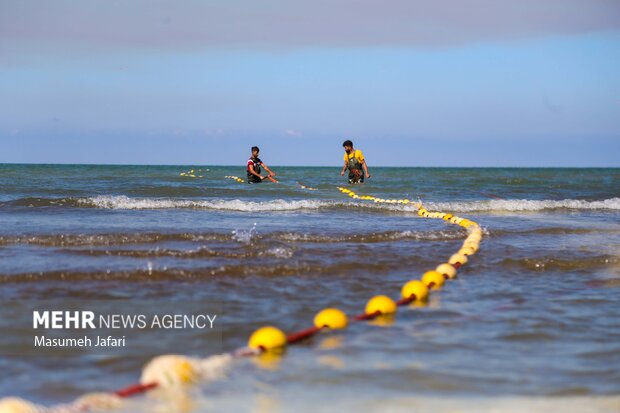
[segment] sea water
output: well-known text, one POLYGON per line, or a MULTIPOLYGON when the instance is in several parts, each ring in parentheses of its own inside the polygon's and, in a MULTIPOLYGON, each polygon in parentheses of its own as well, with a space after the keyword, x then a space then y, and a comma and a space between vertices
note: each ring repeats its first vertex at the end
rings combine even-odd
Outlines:
MULTIPOLYGON (((220 378, 194 386, 191 398, 194 411, 549 411, 612 411, 619 407, 620 379, 620 169, 402 168, 372 168, 372 179, 353 188, 358 194, 421 201, 428 209, 453 213, 479 222, 484 232, 480 250, 427 306, 401 309, 392 324, 355 323, 345 331, 320 335, 292 347, 278 361, 267 367, 250 359, 234 362, 220 378)), ((369 297, 383 293, 397 299, 403 283, 446 261, 459 247, 467 231, 444 221, 419 218, 413 204, 380 204, 350 199, 335 188, 345 183, 337 168, 274 167, 281 183, 241 184, 224 176, 245 176, 244 167, 189 166, 0 165, 0 300, 152 300, 222 302, 218 320, 223 330, 221 348, 208 347, 198 337, 183 343, 183 351, 200 358, 245 346, 250 333, 262 325, 274 325, 288 332, 309 328, 317 310, 336 306, 351 315, 361 313, 369 297), (179 174, 194 169, 195 178, 179 174)), ((88 391, 111 391, 139 380, 141 369, 151 357, 41 357, 0 355, 0 396, 16 395, 48 406, 71 401, 88 391)), ((178 344, 169 336, 160 342, 142 342, 164 353, 177 353, 178 344)), ((151 411, 158 402, 137 395, 129 411, 151 411)))

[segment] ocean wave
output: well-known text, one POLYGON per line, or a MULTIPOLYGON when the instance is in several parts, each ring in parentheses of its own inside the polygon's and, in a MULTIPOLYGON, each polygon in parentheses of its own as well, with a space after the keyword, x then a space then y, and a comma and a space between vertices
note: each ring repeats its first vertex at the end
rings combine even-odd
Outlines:
POLYGON ((148 244, 173 241, 205 242, 210 241, 231 241, 231 236, 227 234, 217 233, 124 233, 109 233, 107 234, 43 234, 21 235, 12 236, 10 235, 0 236, 0 246, 4 245, 19 244, 29 244, 50 247, 98 246, 105 246, 133 244, 148 244))
POLYGON ((196 267, 175 267, 151 265, 147 264, 139 268, 97 270, 90 269, 14 272, 0 272, 0 284, 45 281, 104 281, 113 280, 142 281, 193 280, 202 281, 218 277, 222 279, 232 278, 257 277, 273 278, 282 277, 292 278, 291 283, 298 277, 329 275, 333 277, 345 276, 355 273, 361 278, 370 274, 389 274, 403 267, 412 268, 429 268, 437 261, 425 255, 410 254, 406 257, 387 256, 385 260, 364 262, 361 266, 359 260, 347 262, 337 261, 302 261, 290 260, 293 250, 282 247, 275 247, 267 250, 265 254, 277 259, 277 263, 272 262, 261 264, 254 262, 243 264, 216 265, 196 267))
MULTIPOLYGON (((342 201, 330 200, 288 200, 278 199, 267 201, 226 200, 195 200, 173 199, 133 198, 123 196, 99 196, 90 198, 81 199, 78 203, 87 206, 110 209, 167 209, 178 208, 223 210, 252 212, 312 210, 358 206, 384 210, 414 212, 416 209, 414 205, 390 204, 381 204, 369 202, 342 201)), ((424 203, 425 207, 432 210, 458 212, 513 212, 567 209, 584 210, 620 210, 620 197, 597 201, 592 201, 571 199, 559 200, 492 200, 476 201, 432 202, 424 203)))
POLYGON ((464 231, 453 228, 444 230, 424 231, 385 231, 343 235, 339 234, 329 234, 294 232, 280 232, 260 233, 256 231, 246 233, 243 237, 238 229, 230 233, 212 232, 184 233, 120 233, 78 234, 45 234, 11 235, 0 236, 0 245, 27 244, 45 247, 81 247, 118 246, 138 244, 154 244, 170 242, 181 242, 198 243, 202 246, 206 243, 236 243, 247 244, 247 236, 261 242, 290 242, 326 244, 335 243, 374 243, 407 240, 423 240, 434 241, 462 239, 465 235, 464 231))
POLYGON ((617 256, 606 254, 601 255, 570 257, 566 258, 553 256, 547 256, 532 258, 506 258, 501 261, 499 265, 502 268, 516 268, 529 271, 560 271, 564 272, 587 271, 591 271, 594 269, 598 269, 617 266, 620 260, 617 256))
POLYGON ((0 202, 0 207, 26 207, 30 208, 53 207, 91 208, 129 210, 183 209, 222 210, 248 212, 311 210, 325 208, 352 206, 352 202, 331 200, 287 200, 279 199, 260 201, 251 201, 235 199, 230 200, 222 199, 207 200, 203 199, 165 198, 144 198, 130 197, 123 195, 100 195, 92 197, 77 197, 57 198, 31 197, 21 198, 9 201, 0 202))
POLYGON ((78 203, 86 207, 92 207, 108 209, 171 209, 175 208, 192 209, 206 209, 251 212, 309 210, 350 205, 350 202, 319 200, 288 200, 276 199, 268 201, 222 200, 198 200, 176 199, 138 198, 130 198, 126 196, 97 196, 78 200, 78 203))
MULTIPOLYGON (((292 211, 349 208, 366 208, 377 210, 416 212, 416 207, 412 204, 386 204, 345 199, 341 200, 316 199, 294 200, 277 199, 260 201, 253 201, 237 199, 210 199, 156 198, 138 198, 121 195, 98 195, 100 196, 77 198, 24 198, 0 203, 0 206, 35 207, 69 207, 132 210, 181 209, 215 210, 247 212, 292 211)), ((422 202, 427 209, 448 212, 520 212, 554 210, 620 210, 620 197, 601 200, 581 200, 575 199, 553 200, 505 199, 439 202, 422 202)))
POLYGON ((537 211, 567 209, 578 210, 620 210, 620 198, 610 198, 610 199, 590 201, 588 200, 566 199, 562 200, 536 200, 520 199, 508 200, 461 201, 453 202, 429 202, 424 204, 427 209, 444 211, 459 212, 514 212, 537 211))

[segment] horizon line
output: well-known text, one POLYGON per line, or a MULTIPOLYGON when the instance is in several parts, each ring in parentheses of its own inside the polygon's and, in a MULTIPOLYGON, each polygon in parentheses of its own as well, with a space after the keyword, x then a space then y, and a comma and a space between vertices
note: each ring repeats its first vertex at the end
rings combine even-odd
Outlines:
MULTIPOLYGON (((435 168, 440 169, 453 168, 457 169, 462 168, 474 169, 479 168, 498 169, 502 168, 513 169, 610 169, 620 169, 620 165, 616 166, 610 166, 606 165, 600 166, 541 166, 500 166, 496 165, 462 166, 439 166, 419 165, 415 166, 407 165, 371 165, 370 168, 435 168)), ((34 165, 57 166, 134 166, 151 167, 164 166, 169 167, 178 166, 180 167, 193 166, 233 167, 243 168, 246 165, 240 164, 201 164, 195 163, 175 164, 154 164, 138 163, 134 164, 118 163, 72 163, 28 162, 0 162, 0 166, 7 165, 34 165)), ((277 168, 341 168, 341 165, 299 165, 273 164, 272 167, 277 168)))

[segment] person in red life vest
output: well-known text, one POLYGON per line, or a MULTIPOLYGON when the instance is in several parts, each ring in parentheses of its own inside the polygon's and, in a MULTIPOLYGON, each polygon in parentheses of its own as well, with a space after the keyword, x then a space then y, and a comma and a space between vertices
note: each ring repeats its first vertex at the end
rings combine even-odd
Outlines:
POLYGON ((247 162, 247 180, 249 184, 256 183, 261 183, 264 179, 268 179, 272 181, 276 181, 272 177, 277 175, 266 166, 261 160, 258 156, 260 149, 256 146, 251 147, 252 155, 247 162), (261 168, 264 168, 268 175, 261 175, 261 168))

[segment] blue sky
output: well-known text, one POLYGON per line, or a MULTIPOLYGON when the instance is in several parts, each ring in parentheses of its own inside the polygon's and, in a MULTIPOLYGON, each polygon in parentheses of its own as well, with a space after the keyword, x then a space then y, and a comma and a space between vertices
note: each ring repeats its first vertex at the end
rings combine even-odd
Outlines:
POLYGON ((60 1, 55 9, 34 1, 0 2, 0 72, 0 162, 175 164, 243 164, 251 145, 261 145, 263 160, 274 165, 340 165, 342 140, 351 139, 365 152, 370 165, 433 166, 620 166, 620 6, 613 2, 507 2, 461 1, 423 7, 424 2, 325 2, 264 2, 259 9, 256 2, 151 2, 116 3, 60 1), (351 16, 346 6, 361 8, 351 16))

